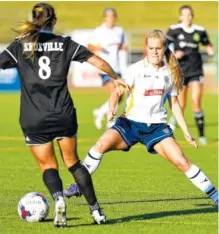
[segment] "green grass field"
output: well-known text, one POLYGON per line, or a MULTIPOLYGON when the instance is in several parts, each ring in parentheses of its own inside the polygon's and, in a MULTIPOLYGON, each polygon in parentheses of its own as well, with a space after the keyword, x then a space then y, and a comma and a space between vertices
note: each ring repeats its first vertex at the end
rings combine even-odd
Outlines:
MULTIPOLYGON (((97 195, 108 219, 108 224, 101 226, 94 226, 86 204, 84 198, 76 198, 67 200, 68 228, 63 230, 55 229, 52 222, 53 212, 53 204, 49 194, 44 186, 39 169, 29 150, 25 145, 18 122, 19 110, 19 94, 12 94, 0 93, 0 100, 1 109, 0 122, 1 129, 0 138, 0 155, 1 159, 0 170, 1 185, 0 200, 0 234, 38 233, 42 234, 67 233, 89 233, 106 234, 123 233, 190 234, 218 234, 217 213, 212 202, 200 191, 193 186, 187 178, 161 157, 157 155, 149 155, 142 145, 138 144, 129 152, 113 152, 106 155, 99 170, 93 177, 97 195), (50 202, 50 213, 45 223, 24 223, 17 214, 17 204, 21 196, 32 191, 42 192, 50 202)), ((192 161, 203 169, 217 187, 218 163, 217 157, 218 153, 217 113, 217 95, 204 94, 203 105, 206 115, 206 133, 210 143, 206 146, 195 149, 186 143, 179 129, 176 130, 175 135, 186 154, 192 161)), ((103 102, 107 98, 107 94, 101 89, 74 89, 72 92, 78 112, 79 126, 79 153, 82 160, 88 151, 102 133, 93 126, 92 110, 103 102)), ((73 180, 61 160, 57 150, 60 166, 60 173, 63 179, 63 183, 66 188, 73 180)), ((197 137, 196 130, 190 108, 187 108, 186 118, 193 134, 197 137)))

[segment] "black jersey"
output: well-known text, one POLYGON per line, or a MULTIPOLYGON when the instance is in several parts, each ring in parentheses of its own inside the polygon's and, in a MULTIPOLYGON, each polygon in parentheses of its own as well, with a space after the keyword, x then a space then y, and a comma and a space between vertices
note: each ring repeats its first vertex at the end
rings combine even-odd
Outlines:
POLYGON ((32 49, 33 44, 27 42, 21 44, 20 40, 15 40, 9 47, 0 54, 0 68, 4 69, 12 67, 17 67, 20 76, 21 86, 20 123, 24 132, 34 133, 49 132, 71 128, 73 122, 72 118, 75 118, 75 109, 67 87, 67 76, 71 60, 74 61, 84 62, 94 54, 87 49, 87 48, 74 42, 70 37, 65 37, 46 32, 40 32, 38 41, 34 57, 28 57, 32 49))
POLYGON ((168 44, 173 43, 174 45, 174 51, 179 50, 183 51, 185 54, 182 58, 178 60, 182 69, 184 73, 185 78, 188 78, 194 76, 199 76, 203 75, 203 71, 201 55, 199 49, 200 42, 203 45, 207 45, 211 44, 208 37, 206 30, 202 27, 194 24, 192 24, 190 29, 188 30, 184 29, 182 24, 177 24, 170 26, 170 27, 167 33, 167 40, 168 44))

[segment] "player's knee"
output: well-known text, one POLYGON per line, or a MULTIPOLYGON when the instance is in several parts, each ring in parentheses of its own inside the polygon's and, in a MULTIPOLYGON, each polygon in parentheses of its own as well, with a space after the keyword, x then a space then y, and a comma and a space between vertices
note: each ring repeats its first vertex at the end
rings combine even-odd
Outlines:
POLYGON ((107 144, 102 141, 99 141, 95 144, 94 149, 95 151, 103 154, 105 153, 106 146, 104 145, 107 144))
POLYGON ((181 159, 175 163, 175 166, 181 171, 185 173, 187 171, 188 171, 191 165, 190 161, 188 159, 184 158, 182 159, 181 159))
POLYGON ((94 147, 94 150, 99 153, 103 154, 108 151, 110 147, 109 146, 109 141, 103 139, 99 139, 101 140, 98 140, 94 147))

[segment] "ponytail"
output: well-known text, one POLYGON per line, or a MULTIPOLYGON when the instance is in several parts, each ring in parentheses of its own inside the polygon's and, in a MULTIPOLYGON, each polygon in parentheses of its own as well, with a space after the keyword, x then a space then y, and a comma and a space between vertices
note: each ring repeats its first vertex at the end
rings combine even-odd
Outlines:
POLYGON ((171 75, 175 84, 176 89, 179 93, 182 90, 183 86, 183 79, 184 79, 182 71, 176 58, 170 50, 168 47, 165 52, 166 59, 168 66, 170 70, 171 75))
POLYGON ((56 17, 54 8, 50 5, 45 3, 40 3, 35 5, 32 11, 32 21, 24 20, 21 24, 17 29, 12 29, 19 34, 19 39, 23 42, 30 42, 33 44, 31 52, 29 56, 27 57, 31 57, 34 56, 35 50, 37 46, 38 39, 40 30, 41 30, 48 27, 52 27, 53 20, 54 20, 58 19, 56 17))

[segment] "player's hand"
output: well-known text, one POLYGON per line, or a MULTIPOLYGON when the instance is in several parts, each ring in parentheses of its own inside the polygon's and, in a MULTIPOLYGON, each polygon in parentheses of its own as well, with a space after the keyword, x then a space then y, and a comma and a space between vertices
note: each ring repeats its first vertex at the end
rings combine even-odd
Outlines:
POLYGON ((116 113, 117 115, 116 110, 109 110, 107 116, 108 122, 114 121, 116 117, 116 113))
POLYGON ((196 148, 198 148, 197 144, 196 143, 194 137, 193 139, 193 135, 192 137, 190 133, 185 133, 187 134, 184 134, 185 139, 192 145, 196 148))
POLYGON ((185 54, 183 51, 179 50, 178 50, 174 52, 174 54, 177 59, 181 59, 185 54))
POLYGON ((121 87, 122 86, 125 90, 129 91, 130 90, 129 86, 125 83, 126 82, 121 79, 116 79, 118 80, 114 80, 115 88, 121 87))

